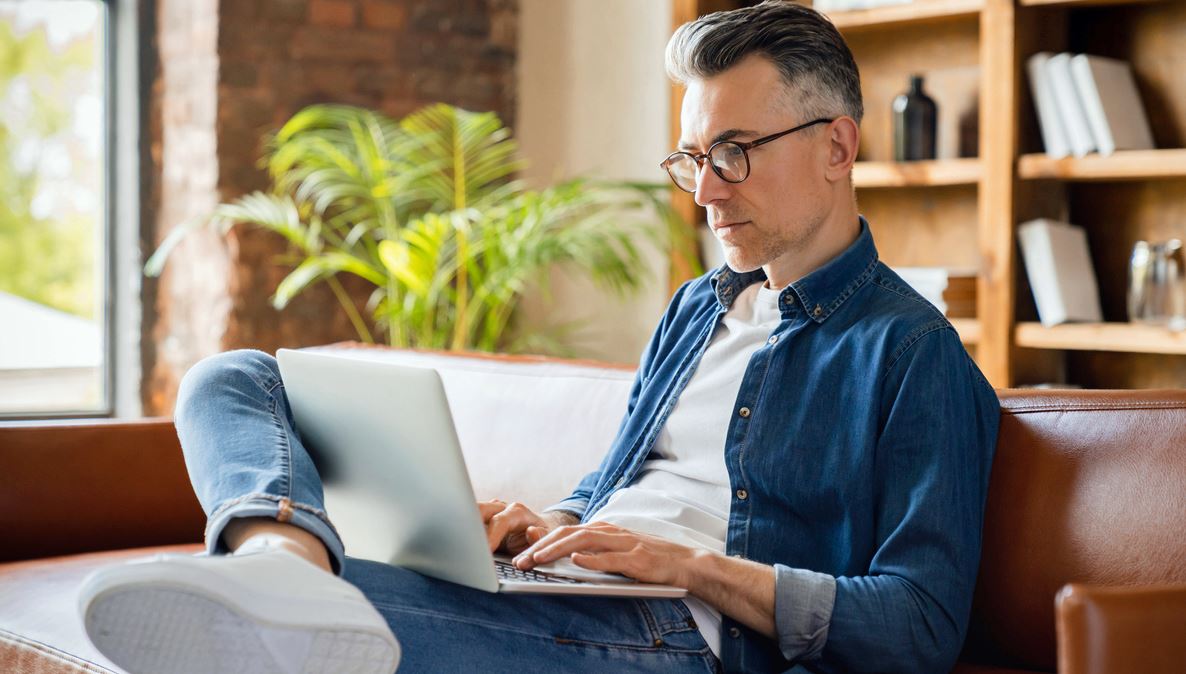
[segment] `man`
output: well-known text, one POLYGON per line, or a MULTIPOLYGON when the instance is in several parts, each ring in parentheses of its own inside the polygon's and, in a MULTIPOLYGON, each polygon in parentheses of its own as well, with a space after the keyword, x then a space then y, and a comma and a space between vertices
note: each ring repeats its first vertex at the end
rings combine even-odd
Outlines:
POLYGON ((858 215, 851 178, 863 112, 857 68, 839 33, 820 14, 796 4, 769 0, 755 7, 711 15, 679 28, 667 47, 668 72, 685 85, 680 148, 662 163, 674 181, 703 205, 729 265, 679 288, 642 357, 623 424, 599 469, 585 478, 569 498, 542 514, 497 501, 479 504, 492 548, 509 550, 523 569, 567 556, 581 566, 689 588, 687 601, 491 595, 388 566, 348 559, 321 505, 321 483, 297 436, 273 359, 257 352, 237 352, 206 359, 185 376, 175 417, 194 487, 208 515, 209 558, 161 558, 100 573, 83 592, 89 631, 135 671, 190 671, 169 663, 192 662, 195 670, 390 671, 400 651, 406 671, 809 671, 945 672, 963 644, 977 568, 984 503, 999 414, 997 400, 945 318, 878 260, 868 224, 858 215), (116 588, 127 601, 91 605, 116 588), (128 624, 140 640, 110 636, 128 624))

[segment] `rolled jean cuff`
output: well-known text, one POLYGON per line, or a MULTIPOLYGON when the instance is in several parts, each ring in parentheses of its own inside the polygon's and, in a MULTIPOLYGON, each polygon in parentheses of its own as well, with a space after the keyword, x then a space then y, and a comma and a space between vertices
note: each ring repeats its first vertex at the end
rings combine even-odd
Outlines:
POLYGON ((345 557, 344 546, 339 535, 324 511, 307 505, 293 502, 286 498, 270 494, 261 493, 247 495, 222 503, 208 518, 205 534, 207 553, 211 555, 226 554, 230 552, 222 538, 223 529, 234 519, 254 517, 263 517, 297 526, 318 538, 328 550, 333 573, 341 575, 345 557))

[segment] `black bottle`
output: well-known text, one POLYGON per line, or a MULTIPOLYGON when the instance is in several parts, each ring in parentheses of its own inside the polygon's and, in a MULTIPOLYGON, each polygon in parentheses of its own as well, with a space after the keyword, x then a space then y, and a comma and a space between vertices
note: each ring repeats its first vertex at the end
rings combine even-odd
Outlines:
POLYGON ((898 161, 928 160, 936 158, 936 128, 937 108, 935 102, 922 91, 923 76, 910 75, 910 91, 899 95, 895 98, 892 105, 893 113, 894 159, 898 161))

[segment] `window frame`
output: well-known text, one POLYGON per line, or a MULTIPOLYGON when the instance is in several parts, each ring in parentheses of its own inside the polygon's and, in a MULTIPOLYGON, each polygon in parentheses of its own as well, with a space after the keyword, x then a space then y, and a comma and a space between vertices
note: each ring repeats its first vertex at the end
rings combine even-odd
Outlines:
POLYGON ((133 272, 141 267, 139 247, 139 151, 140 129, 139 44, 137 7, 142 0, 96 0, 100 6, 103 129, 102 230, 103 236, 96 267, 105 270, 100 296, 103 315, 102 340, 103 365, 100 383, 104 405, 90 410, 0 412, 0 423, 140 416, 139 315, 139 275, 133 272), (120 175, 129 176, 126 180, 119 180, 120 175))

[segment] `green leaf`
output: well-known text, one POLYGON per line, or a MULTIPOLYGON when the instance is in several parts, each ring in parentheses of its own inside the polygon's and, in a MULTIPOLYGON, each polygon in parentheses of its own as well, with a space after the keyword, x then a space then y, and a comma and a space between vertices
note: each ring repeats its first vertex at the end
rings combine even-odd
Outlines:
POLYGON ((324 261, 319 258, 311 258, 306 260, 299 265, 281 281, 274 294, 272 300, 273 306, 278 310, 285 308, 294 297, 315 282, 323 278, 329 271, 324 261))
POLYGON ((381 284, 386 280, 382 272, 352 255, 336 251, 316 257, 309 257, 296 267, 279 285, 273 297, 273 305, 278 309, 283 309, 294 297, 319 280, 340 273, 350 273, 365 279, 377 285, 381 284))
POLYGON ((379 256, 386 270, 401 283, 419 296, 428 293, 429 281, 412 269, 412 256, 408 245, 405 241, 385 240, 379 243, 379 256))

